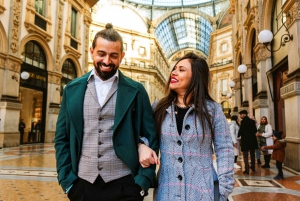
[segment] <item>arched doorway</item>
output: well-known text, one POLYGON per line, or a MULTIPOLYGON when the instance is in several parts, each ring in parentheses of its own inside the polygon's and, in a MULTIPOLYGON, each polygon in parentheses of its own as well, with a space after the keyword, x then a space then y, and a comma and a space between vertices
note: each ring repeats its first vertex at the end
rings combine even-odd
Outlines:
POLYGON ((47 90, 47 63, 44 51, 39 44, 35 41, 30 41, 26 43, 21 55, 23 62, 21 66, 21 72, 25 71, 29 73, 30 77, 26 80, 20 80, 20 86, 19 99, 22 104, 22 109, 20 113, 20 119, 22 119, 26 126, 23 134, 20 135, 20 144, 29 143, 39 143, 44 142, 46 110, 47 90))

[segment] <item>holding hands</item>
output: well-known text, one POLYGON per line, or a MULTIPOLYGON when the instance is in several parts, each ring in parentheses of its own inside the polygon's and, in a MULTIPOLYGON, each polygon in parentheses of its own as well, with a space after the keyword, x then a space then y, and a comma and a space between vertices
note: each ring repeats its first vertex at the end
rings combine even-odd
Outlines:
POLYGON ((262 135, 262 133, 257 132, 256 135, 257 137, 261 137, 262 135))
POLYGON ((156 165, 160 164, 160 163, 155 151, 154 151, 150 148, 147 146, 143 144, 141 144, 138 149, 139 155, 139 161, 142 167, 145 168, 149 167, 152 164, 156 164, 156 165))

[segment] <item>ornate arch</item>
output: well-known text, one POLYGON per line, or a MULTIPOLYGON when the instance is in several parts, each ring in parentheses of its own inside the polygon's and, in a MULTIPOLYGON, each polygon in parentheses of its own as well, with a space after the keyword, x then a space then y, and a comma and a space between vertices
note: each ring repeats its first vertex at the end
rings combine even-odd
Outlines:
POLYGON ((244 64, 251 64, 251 51, 255 51, 251 49, 252 47, 252 42, 253 34, 257 33, 256 32, 256 28, 254 23, 252 23, 248 28, 246 37, 245 48, 244 60, 244 64))
MULTIPOLYGON (((191 13, 196 15, 202 17, 208 21, 212 24, 215 22, 215 18, 219 18, 222 12, 218 13, 218 15, 214 18, 200 11, 190 8, 184 10, 184 13, 191 13)), ((179 13, 182 13, 182 9, 180 8, 179 8, 167 12, 155 20, 152 21, 153 25, 155 28, 167 18, 172 15, 179 13)))
POLYGON ((47 71, 51 71, 54 72, 55 68, 54 70, 53 56, 51 50, 48 45, 47 41, 42 36, 35 34, 30 34, 28 35, 22 39, 21 44, 20 42, 20 46, 19 55, 22 52, 27 42, 31 41, 35 41, 39 43, 39 44, 43 50, 45 54, 47 65, 47 71))
POLYGON ((72 61, 74 64, 76 69, 77 77, 79 77, 83 75, 82 69, 77 57, 75 56, 77 55, 71 54, 66 54, 61 60, 62 62, 60 63, 59 72, 63 71, 62 70, 63 63, 68 59, 72 60, 72 61))
POLYGON ((8 51, 8 39, 4 28, 1 21, 0 22, 0 52, 7 53, 8 51))

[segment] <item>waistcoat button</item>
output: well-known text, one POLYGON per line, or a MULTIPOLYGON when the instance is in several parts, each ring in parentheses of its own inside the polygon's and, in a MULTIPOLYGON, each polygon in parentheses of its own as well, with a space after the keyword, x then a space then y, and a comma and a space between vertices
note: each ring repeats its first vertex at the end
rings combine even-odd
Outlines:
POLYGON ((179 140, 178 139, 177 143, 180 147, 181 145, 183 143, 179 140))
POLYGON ((103 131, 100 129, 97 131, 100 133, 103 131))
POLYGON ((101 145, 103 143, 100 141, 99 140, 98 145, 101 145))
POLYGON ((98 169, 100 172, 103 168, 99 166, 98 165, 98 169))
POLYGON ((103 120, 103 119, 100 115, 98 119, 99 121, 103 120))
POLYGON ((104 155, 98 154, 98 158, 102 157, 104 155))
POLYGON ((187 130, 191 129, 190 128, 190 125, 186 125, 185 128, 187 130))

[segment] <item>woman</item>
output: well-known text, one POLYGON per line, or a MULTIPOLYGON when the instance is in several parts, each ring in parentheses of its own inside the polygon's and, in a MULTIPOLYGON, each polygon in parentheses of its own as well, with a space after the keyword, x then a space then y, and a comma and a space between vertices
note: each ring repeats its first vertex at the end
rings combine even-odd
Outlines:
MULTIPOLYGON (((258 132, 256 133, 259 150, 260 150, 262 146, 271 146, 273 145, 273 141, 272 137, 273 131, 272 127, 269 123, 268 125, 267 117, 263 116, 261 119, 260 123, 257 128, 258 132)), ((271 159, 271 155, 273 151, 274 150, 270 149, 268 150, 264 150, 263 152, 264 156, 265 164, 260 167, 262 168, 270 168, 270 167, 269 163, 271 159)), ((260 158, 260 151, 256 152, 257 156, 258 157, 260 158)))
MULTIPOLYGON (((176 200, 203 200, 207 201, 214 200, 214 177, 218 178, 219 182, 219 196, 218 200, 226 200, 228 196, 232 191, 234 185, 233 172, 233 148, 227 121, 219 104, 213 101, 208 92, 209 80, 209 69, 205 60, 193 53, 189 53, 179 60, 172 70, 168 83, 167 92, 167 96, 154 104, 154 110, 156 129, 160 139, 160 147, 161 163, 158 174, 158 187, 155 193, 154 197, 157 201, 176 200), (218 175, 217 177, 213 166, 212 151, 212 142, 217 159, 218 175)), ((154 158, 150 159, 145 156, 148 148, 145 146, 139 146, 140 162, 144 168, 154 163, 154 158)), ((152 151, 152 155, 156 154, 152 151)))
POLYGON ((235 162, 237 162, 237 158, 239 154, 239 150, 238 133, 239 127, 237 121, 238 117, 235 115, 234 114, 231 118, 231 122, 229 123, 229 127, 232 141, 233 145, 234 157, 234 168, 238 169, 242 168, 235 162))

